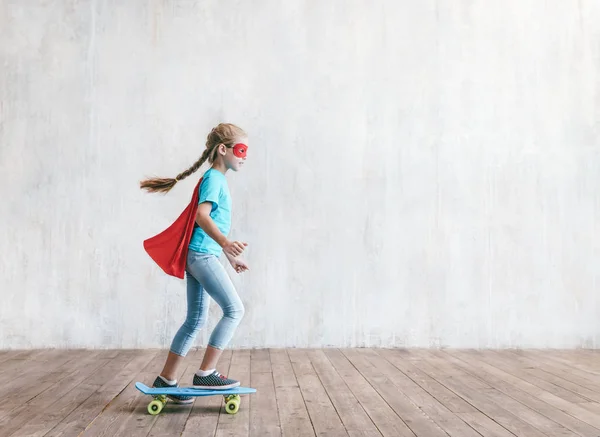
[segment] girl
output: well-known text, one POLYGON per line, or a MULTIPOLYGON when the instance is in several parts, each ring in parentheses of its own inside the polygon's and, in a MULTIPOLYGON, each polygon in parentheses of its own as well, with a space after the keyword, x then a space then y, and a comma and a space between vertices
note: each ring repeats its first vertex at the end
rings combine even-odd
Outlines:
MULTIPOLYGON (((188 247, 186 268, 187 290, 187 317, 173 339, 164 368, 154 382, 153 387, 178 387, 176 377, 178 368, 192 345, 198 332, 206 321, 209 307, 209 295, 217 302, 223 311, 223 315, 211 335, 201 364, 193 379, 193 385, 204 389, 224 389, 239 386, 240 382, 220 374, 216 369, 217 362, 234 333, 244 314, 244 307, 231 281, 219 259, 223 252, 237 274, 248 270, 248 266, 240 256, 248 244, 227 239, 231 223, 231 199, 225 175, 228 170, 239 171, 246 161, 247 136, 243 130, 235 125, 222 123, 212 129, 206 140, 206 148, 197 162, 173 179, 152 178, 141 182, 141 188, 151 192, 169 192, 177 182, 191 175, 207 160, 213 165, 205 172, 198 190, 198 204, 194 227, 188 247)), ((194 398, 186 396, 168 396, 173 401, 179 403, 192 403, 194 398)))

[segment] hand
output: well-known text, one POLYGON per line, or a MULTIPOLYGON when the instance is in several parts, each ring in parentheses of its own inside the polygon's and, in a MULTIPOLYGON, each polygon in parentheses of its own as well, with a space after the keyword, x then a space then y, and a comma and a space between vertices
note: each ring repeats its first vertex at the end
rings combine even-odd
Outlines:
POLYGON ((242 254, 248 244, 244 242, 234 241, 230 241, 228 240, 223 246, 223 250, 225 254, 232 257, 236 257, 242 254))
POLYGON ((231 265, 237 273, 241 273, 245 271, 249 270, 249 268, 245 261, 239 258, 230 257, 228 256, 227 258, 229 261, 231 265))

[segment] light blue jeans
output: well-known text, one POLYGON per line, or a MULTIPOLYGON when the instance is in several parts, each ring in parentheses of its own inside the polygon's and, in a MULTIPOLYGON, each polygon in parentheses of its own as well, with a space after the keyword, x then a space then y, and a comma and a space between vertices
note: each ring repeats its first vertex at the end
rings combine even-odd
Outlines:
POLYGON ((170 350, 177 355, 186 356, 200 330, 206 322, 209 308, 209 297, 216 301, 223 311, 223 316, 216 326, 210 337, 208 345, 221 350, 225 348, 231 339, 244 314, 244 306, 236 291, 232 282, 218 258, 214 255, 188 250, 186 272, 187 284, 187 318, 174 337, 170 350))

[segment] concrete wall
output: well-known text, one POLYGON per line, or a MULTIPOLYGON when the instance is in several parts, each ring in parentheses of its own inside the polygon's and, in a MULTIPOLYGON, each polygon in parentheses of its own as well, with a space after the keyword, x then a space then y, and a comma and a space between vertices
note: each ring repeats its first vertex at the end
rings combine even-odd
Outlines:
MULTIPOLYGON (((33 1, 0 0, 0 348, 63 347, 167 347, 185 315, 185 282, 163 274, 143 251, 142 241, 167 227, 187 204, 197 177, 187 179, 166 197, 140 192, 138 181, 148 175, 174 176, 198 158, 210 127, 223 120, 238 123, 250 133, 251 145, 247 167, 229 177, 234 203, 234 237, 248 242, 249 273, 233 277, 248 311, 230 346, 599 347, 600 331, 600 4, 597 0, 323 1, 33 1)), ((221 311, 213 303, 210 323, 196 343, 203 346, 221 311)))

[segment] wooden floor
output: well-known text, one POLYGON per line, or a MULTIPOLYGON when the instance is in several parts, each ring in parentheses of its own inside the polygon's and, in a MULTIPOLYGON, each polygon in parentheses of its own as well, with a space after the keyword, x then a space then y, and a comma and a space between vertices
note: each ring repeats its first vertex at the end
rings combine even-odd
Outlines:
MULTIPOLYGON (((224 413, 222 396, 198 398, 193 405, 180 406, 169 403, 159 416, 150 416, 145 409, 151 398, 137 391, 133 383, 140 381, 150 384, 162 367, 167 351, 147 350, 92 351, 0 351, 0 386, 3 390, 3 400, 0 404, 0 436, 292 436, 408 436, 431 437, 446 436, 475 437, 600 436, 600 351, 516 351, 336 349, 263 349, 226 351, 219 365, 221 372, 257 389, 257 393, 242 397, 241 409, 235 416, 224 413)), ((181 369, 180 381, 189 384, 202 356, 202 349, 190 353, 181 369)))

